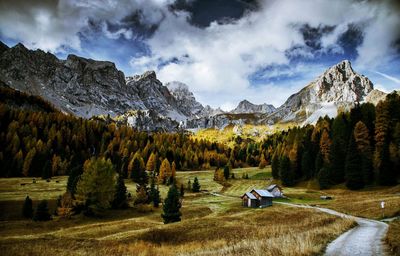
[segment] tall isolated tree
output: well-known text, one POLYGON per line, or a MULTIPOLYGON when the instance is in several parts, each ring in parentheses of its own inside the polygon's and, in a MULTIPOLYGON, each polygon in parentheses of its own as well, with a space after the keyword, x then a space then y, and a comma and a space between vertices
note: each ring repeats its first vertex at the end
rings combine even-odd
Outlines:
POLYGON ((197 177, 195 177, 192 185, 192 192, 200 192, 200 188, 201 188, 199 181, 197 177))
POLYGON ((151 176, 150 189, 150 200, 153 204, 154 207, 158 207, 160 202, 160 193, 158 187, 158 185, 156 185, 156 180, 154 175, 151 176))
POLYGON ((22 212, 23 217, 30 219, 33 217, 33 206, 32 201, 28 195, 25 199, 22 212))
POLYGON ((229 166, 226 165, 224 168, 223 174, 226 181, 227 180, 228 180, 230 176, 230 171, 229 166))
POLYGON ((165 224, 182 221, 181 220, 181 214, 180 209, 182 205, 181 204, 181 198, 178 190, 175 185, 174 183, 169 189, 167 196, 168 197, 164 200, 162 217, 164 221, 165 224))
POLYGON ((78 182, 75 196, 77 200, 84 204, 86 210, 86 214, 90 215, 100 213, 101 211, 110 207, 115 195, 115 181, 116 173, 110 160, 106 160, 103 158, 92 158, 86 161, 84 165, 84 170, 82 175, 78 182))

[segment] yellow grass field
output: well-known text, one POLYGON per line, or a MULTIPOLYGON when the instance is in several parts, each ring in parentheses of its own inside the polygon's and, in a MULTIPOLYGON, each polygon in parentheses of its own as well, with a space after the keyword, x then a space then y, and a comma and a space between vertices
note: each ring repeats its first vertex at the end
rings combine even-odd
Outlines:
MULTIPOLYGON (((0 249, 3 255, 43 255, 44 250, 49 255, 271 255, 318 255, 323 251, 327 243, 354 225, 354 221, 333 216, 310 209, 294 208, 278 204, 262 209, 243 208, 239 197, 245 192, 253 188, 263 188, 272 182, 270 166, 262 170, 254 168, 233 169, 236 178, 221 185, 213 180, 213 171, 177 172, 177 180, 186 186, 189 179, 193 182, 194 177, 198 177, 203 191, 199 193, 186 192, 183 203, 182 222, 164 225, 160 216, 162 208, 144 207, 135 207, 125 210, 111 210, 106 212, 102 218, 90 218, 80 215, 74 216, 68 220, 54 217, 52 221, 44 222, 36 222, 21 219, 21 209, 24 198, 28 195, 34 200, 34 207, 40 199, 50 200, 50 209, 54 211, 56 198, 65 191, 67 177, 55 177, 49 182, 38 179, 36 183, 32 183, 32 179, 22 178, 0 179, 0 204, 2 211, 0 218, 0 249), (250 179, 241 179, 243 173, 247 173, 250 179)), ((357 215, 370 215, 374 218, 380 218, 379 214, 373 211, 366 213, 356 204, 355 199, 361 205, 372 205, 382 199, 388 201, 387 216, 395 215, 400 198, 397 194, 400 187, 375 189, 356 192, 339 188, 323 191, 316 190, 302 183, 300 187, 284 188, 284 193, 290 198, 282 201, 304 204, 319 205, 357 215), (328 194, 335 198, 330 201, 321 200, 319 196, 328 194), (345 201, 350 197, 355 200, 345 201)), ((135 184, 127 179, 126 184, 130 193, 135 194, 135 184)), ((161 194, 164 199, 168 188, 160 185, 161 194)))

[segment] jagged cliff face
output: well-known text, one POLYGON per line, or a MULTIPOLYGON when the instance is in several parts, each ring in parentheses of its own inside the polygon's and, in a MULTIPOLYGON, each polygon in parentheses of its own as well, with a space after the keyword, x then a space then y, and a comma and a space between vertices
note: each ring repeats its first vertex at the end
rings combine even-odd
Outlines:
POLYGON ((198 102, 195 98, 193 94, 189 89, 187 85, 183 83, 175 81, 166 84, 166 86, 174 97, 176 101, 178 109, 187 117, 190 118, 199 118, 203 116, 204 114, 205 109, 202 104, 198 102))
POLYGON ((266 104, 266 103, 258 105, 252 103, 247 100, 242 100, 235 109, 230 112, 236 114, 255 113, 266 113, 266 114, 274 112, 277 109, 272 105, 266 104))
POLYGON ((148 71, 143 74, 125 78, 123 72, 119 71, 112 62, 91 60, 72 55, 68 56, 66 60, 60 60, 52 54, 38 50, 34 51, 26 49, 21 43, 11 48, 0 42, 0 81, 12 88, 28 93, 41 96, 63 111, 82 117, 103 116, 99 118, 130 124, 142 130, 161 130, 174 131, 181 128, 222 128, 230 124, 272 124, 277 122, 312 123, 316 122, 320 116, 328 115, 332 117, 336 115, 338 110, 347 110, 357 102, 367 101, 375 104, 387 95, 377 90, 373 90, 373 83, 367 78, 358 74, 353 70, 349 61, 343 61, 326 70, 322 75, 298 92, 290 96, 284 104, 277 109, 271 105, 266 104, 256 105, 244 99, 232 112, 225 112, 218 108, 214 109, 209 106, 204 106, 197 101, 187 85, 179 82, 170 82, 165 86, 158 80, 154 71, 148 71))
POLYGON ((50 53, 46 53, 40 50, 32 51, 25 48, 22 44, 18 45, 3 52, 0 57, 0 79, 6 83, 10 87, 32 94, 41 96, 52 103, 58 108, 66 112, 75 114, 75 115, 88 118, 94 115, 105 114, 109 114, 114 115, 122 113, 128 109, 137 108, 142 109, 143 105, 139 98, 135 95, 126 87, 124 75, 121 71, 117 70, 114 63, 103 61, 96 61, 75 56, 76 55, 69 55, 66 60, 60 60, 50 53))
POLYGON ((338 109, 345 110, 351 108, 355 103, 365 101, 366 97, 373 89, 373 83, 366 77, 357 73, 353 70, 349 61, 345 60, 330 68, 315 80, 298 92, 290 96, 287 101, 272 114, 268 116, 264 117, 264 121, 271 121, 276 122, 281 121, 288 122, 290 121, 300 123, 313 123, 317 121, 319 117, 324 115, 333 116, 337 114, 338 109))

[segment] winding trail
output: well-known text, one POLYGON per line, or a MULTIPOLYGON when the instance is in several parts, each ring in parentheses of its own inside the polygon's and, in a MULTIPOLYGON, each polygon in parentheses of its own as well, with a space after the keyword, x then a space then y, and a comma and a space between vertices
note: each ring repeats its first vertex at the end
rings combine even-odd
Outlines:
POLYGON ((354 219, 357 223, 359 225, 342 234, 328 245, 325 254, 327 256, 341 256, 356 255, 365 256, 386 255, 386 251, 383 242, 385 236, 388 229, 388 224, 380 221, 357 217, 341 213, 327 208, 315 207, 304 205, 299 205, 281 202, 275 202, 277 203, 295 207, 310 208, 318 210, 326 213, 344 218, 349 218, 354 219))
MULTIPOLYGON (((383 242, 388 229, 388 224, 380 221, 357 217, 335 211, 330 209, 319 207, 282 202, 275 202, 275 203, 293 207, 314 209, 326 213, 344 218, 350 218, 357 222, 357 226, 349 230, 338 237, 328 245, 324 255, 329 256, 376 256, 387 255, 385 245, 383 242)), ((216 196, 229 197, 229 196, 214 192, 209 192, 209 194, 216 196)), ((388 222, 396 218, 387 219, 388 222)))

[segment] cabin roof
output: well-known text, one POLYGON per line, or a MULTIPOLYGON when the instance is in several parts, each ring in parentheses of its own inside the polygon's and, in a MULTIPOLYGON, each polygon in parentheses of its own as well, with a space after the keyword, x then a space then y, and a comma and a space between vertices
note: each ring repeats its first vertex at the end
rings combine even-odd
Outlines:
POLYGON ((262 190, 254 189, 251 191, 254 191, 262 197, 273 197, 271 198, 275 197, 268 191, 266 190, 262 190))
POLYGON ((242 199, 245 195, 250 199, 257 199, 252 193, 248 192, 246 192, 242 197, 242 199))
POLYGON ((266 188, 266 190, 271 191, 272 190, 276 187, 280 189, 281 191, 281 187, 278 185, 276 184, 272 184, 266 188))

